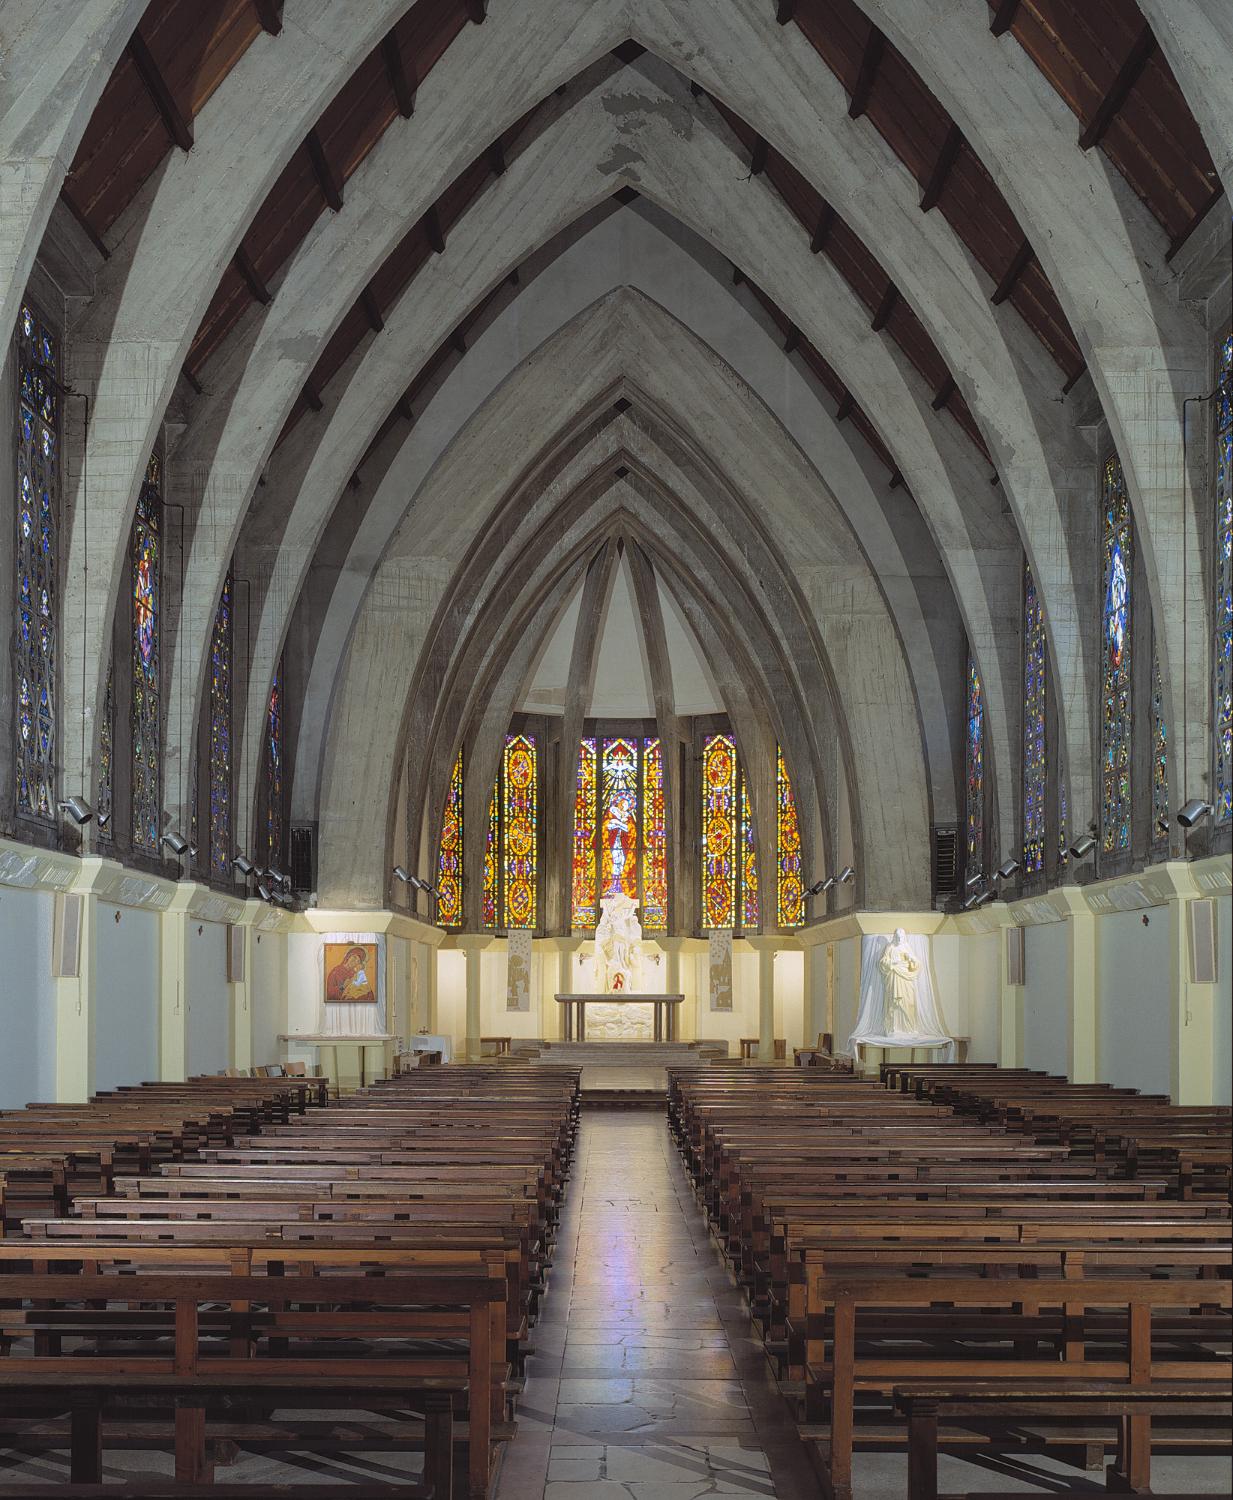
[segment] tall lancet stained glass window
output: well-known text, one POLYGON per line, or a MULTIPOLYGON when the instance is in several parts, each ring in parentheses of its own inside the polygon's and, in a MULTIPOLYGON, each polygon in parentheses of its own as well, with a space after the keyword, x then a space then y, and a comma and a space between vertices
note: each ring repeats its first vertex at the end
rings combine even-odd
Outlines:
POLYGON ((601 847, 600 888, 601 898, 622 892, 635 901, 639 901, 638 882, 638 811, 637 740, 615 737, 603 741, 600 834, 601 847))
POLYGON ((1030 566, 1025 565, 1024 575, 1023 676, 1023 870, 1025 875, 1039 874, 1044 870, 1046 777, 1046 705, 1047 693, 1046 648, 1043 612, 1030 566))
POLYGON ((598 851, 598 831, 596 805, 598 783, 597 770, 597 740, 591 736, 580 741, 576 778, 572 857, 571 905, 571 924, 574 929, 593 927, 597 920, 597 886, 596 863, 598 851))
POLYGON ((281 870, 283 862, 285 803, 284 756, 284 708, 283 701, 285 673, 284 662, 280 659, 275 674, 268 701, 265 731, 265 798, 267 863, 274 868, 281 870))
POLYGON ((798 926, 804 922, 804 891, 800 829, 792 784, 783 750, 779 746, 777 754, 777 890, 778 924, 782 929, 798 926))
POLYGON ((503 843, 502 892, 506 927, 523 929, 536 927, 537 910, 538 771, 535 739, 527 735, 508 736, 504 752, 502 826, 503 843))
POLYGON ((498 776, 487 811, 481 902, 481 922, 485 928, 496 928, 498 924, 499 875, 501 806, 500 799, 500 776, 498 776))
POLYGON ((443 812, 438 856, 437 887, 437 920, 440 925, 448 927, 462 926, 463 917, 463 756, 460 748, 452 767, 443 812))
POLYGON ((109 661, 102 714, 99 725, 99 759, 96 794, 96 815, 100 837, 105 843, 113 840, 115 716, 114 693, 114 662, 109 661))
POLYGON ((209 788, 210 872, 218 880, 230 876, 232 849, 232 779, 231 756, 232 722, 232 576, 228 573, 216 611, 211 640, 209 712, 209 788))
POLYGON ((132 840, 136 849, 156 855, 158 851, 161 828, 160 667, 162 498, 160 454, 152 453, 139 493, 131 543, 132 665, 132 840))
POLYGON ((737 899, 738 867, 741 853, 738 841, 738 781, 735 742, 729 734, 715 734, 705 739, 702 758, 702 870, 701 925, 704 930, 732 928, 737 925, 737 899))
POLYGON ((659 739, 618 736, 599 739, 590 736, 580 741, 576 771, 573 835, 571 854, 571 924, 574 929, 595 927, 601 899, 620 892, 639 903, 639 918, 644 931, 666 931, 668 918, 667 836, 662 745, 659 739))
POLYGON ((746 774, 741 770, 739 774, 740 788, 740 829, 739 838, 740 860, 739 889, 741 926, 747 929, 756 928, 760 921, 760 899, 756 843, 746 774))
POLYGON ((1212 799, 1217 823, 1233 819, 1233 332, 1222 341, 1218 390, 1216 398, 1215 589, 1214 692, 1213 721, 1215 744, 1212 799))
POLYGON ((58 362, 57 338, 29 303, 23 303, 18 324, 17 354, 18 376, 17 492, 15 552, 17 609, 15 627, 14 691, 15 695, 15 802, 18 815, 50 821, 55 815, 57 624, 60 402, 55 380, 58 362))
POLYGON ((1151 694, 1151 728, 1152 736, 1151 759, 1152 817, 1151 842, 1153 846, 1167 845, 1169 829, 1169 777, 1168 728, 1158 651, 1153 640, 1151 694))
POLYGON ((1101 832, 1103 849, 1111 854, 1130 849, 1131 840, 1132 720, 1131 645, 1132 598, 1131 591, 1133 545, 1130 508, 1120 461, 1112 454, 1105 463, 1102 486, 1103 544, 1101 662, 1101 832))
POLYGON ((667 835, 664 791, 663 751, 660 739, 643 740, 642 761, 642 824, 643 830, 641 923, 644 930, 651 932, 666 932, 668 925, 667 835))
POLYGON ((967 871, 968 877, 985 871, 985 719, 982 685, 974 660, 969 656, 967 675, 966 712, 966 789, 967 871))

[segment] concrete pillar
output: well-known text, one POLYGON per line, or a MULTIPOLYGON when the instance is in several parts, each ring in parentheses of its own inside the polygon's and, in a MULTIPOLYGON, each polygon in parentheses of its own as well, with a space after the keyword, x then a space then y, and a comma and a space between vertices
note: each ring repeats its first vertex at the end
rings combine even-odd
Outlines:
POLYGON ((1009 911, 998 907, 997 912, 1002 925, 999 937, 1001 950, 999 958, 998 1065, 1004 1067, 1019 1067, 1023 1065, 1023 1023, 1024 985, 1010 983, 1009 949, 1021 930, 1010 916, 1009 911))
POLYGON ((553 999, 545 1006, 543 1032, 545 1040, 560 1040, 563 1034, 562 1007, 555 1001, 555 994, 571 993, 577 989, 579 984, 575 968, 575 957, 586 940, 581 937, 563 937, 556 939, 557 953, 557 981, 553 999))
POLYGON ((1214 1023, 1216 984, 1200 983, 1194 980, 1190 939, 1195 900, 1207 894, 1195 884, 1193 865, 1171 861, 1160 873, 1168 874, 1171 890, 1167 904, 1169 924, 1170 958, 1171 1072, 1170 1091, 1174 1103, 1186 1105, 1209 1105, 1213 1103, 1213 1064, 1216 1042, 1214 1023))
POLYGON ((253 983, 252 967, 254 959, 254 926, 265 910, 264 903, 254 899, 246 902, 243 920, 236 926, 242 943, 242 979, 232 981, 229 986, 232 1004, 231 1021, 231 1065, 246 1073, 252 1066, 252 1018, 251 999, 253 983))
POLYGON ((430 1034, 438 1034, 438 1018, 437 949, 431 946, 422 945, 419 952, 420 962, 419 976, 423 997, 421 1013, 426 1031, 430 1034))
POLYGON ((176 889, 169 907, 164 910, 160 924, 160 1080, 165 1081, 183 1081, 187 1075, 187 967, 189 910, 197 888, 192 882, 182 882, 176 889))
POLYGON ((1050 893, 1053 904, 1067 913, 1068 1001, 1069 1029, 1069 1077, 1072 1082, 1087 1083, 1098 1081, 1097 1036, 1097 1002, 1099 971, 1096 920, 1079 887, 1063 886, 1050 893))
POLYGON ((804 962, 803 981, 803 1021, 804 1045, 815 1045, 821 1032, 834 1030, 831 1021, 831 966, 832 946, 822 940, 820 928, 804 928, 796 934, 803 951, 804 962))
POLYGON ((464 1057, 467 1062, 479 1062, 481 1055, 482 1011, 482 954, 490 946, 492 939, 488 935, 474 934, 458 936, 456 943, 465 953, 465 1010, 464 1057))
POLYGON ((96 974, 97 903, 94 891, 102 866, 101 860, 88 858, 83 860, 76 878, 65 896, 56 896, 57 926, 67 918, 66 903, 73 898, 80 902, 79 917, 80 925, 79 944, 75 955, 77 962, 65 966, 78 969, 75 976, 55 978, 54 985, 56 1019, 55 1048, 55 1102, 78 1103, 89 1099, 93 1084, 93 1004, 96 974))
POLYGON ((775 1021, 775 959, 781 939, 768 935, 751 937, 746 940, 756 949, 758 960, 758 1055, 760 1062, 774 1061, 775 1021))

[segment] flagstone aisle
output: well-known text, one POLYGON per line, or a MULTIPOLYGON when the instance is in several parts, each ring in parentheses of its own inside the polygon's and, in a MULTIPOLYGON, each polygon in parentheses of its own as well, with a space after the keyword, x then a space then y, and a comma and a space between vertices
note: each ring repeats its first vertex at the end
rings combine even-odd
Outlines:
POLYGON ((501 1500, 686 1500, 712 1494, 796 1499, 818 1494, 759 1344, 750 1335, 747 1311, 712 1245, 660 1113, 615 1111, 585 1112, 544 1313, 534 1331, 527 1386, 518 1406, 519 1436, 506 1452, 497 1497, 501 1500))

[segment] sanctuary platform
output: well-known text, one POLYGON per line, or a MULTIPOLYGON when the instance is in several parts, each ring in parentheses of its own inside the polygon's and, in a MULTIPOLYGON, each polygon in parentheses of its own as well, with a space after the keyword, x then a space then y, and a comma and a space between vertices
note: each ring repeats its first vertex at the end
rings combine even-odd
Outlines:
POLYGON ((723 1041, 667 1042, 643 1041, 577 1041, 541 1043, 537 1062, 581 1067, 581 1106, 666 1109, 667 1091, 666 1068, 704 1066, 711 1059, 727 1055, 723 1041))

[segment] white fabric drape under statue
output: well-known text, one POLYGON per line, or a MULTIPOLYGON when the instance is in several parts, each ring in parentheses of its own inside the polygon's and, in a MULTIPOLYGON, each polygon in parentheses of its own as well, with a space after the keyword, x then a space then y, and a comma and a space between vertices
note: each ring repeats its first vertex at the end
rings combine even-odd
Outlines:
POLYGON ((857 1044, 894 1048, 931 1047, 941 1054, 941 1061, 953 1062, 956 1055, 955 1043, 948 1032, 934 991, 928 937, 898 929, 892 937, 873 935, 862 937, 860 1002, 856 1025, 847 1045, 847 1053, 854 1054, 857 1044))

